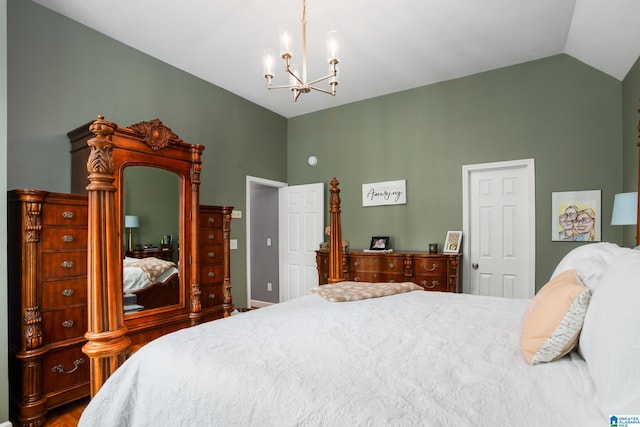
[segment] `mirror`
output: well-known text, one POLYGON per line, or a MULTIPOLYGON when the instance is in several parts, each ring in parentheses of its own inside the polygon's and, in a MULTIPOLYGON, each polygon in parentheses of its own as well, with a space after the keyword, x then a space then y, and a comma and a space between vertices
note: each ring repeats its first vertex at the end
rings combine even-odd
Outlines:
POLYGON ((180 304, 184 299, 180 287, 179 233, 180 179, 175 173, 150 166, 128 166, 123 171, 123 183, 121 195, 124 219, 123 242, 125 256, 123 260, 123 273, 124 313, 128 314, 156 308, 180 304))

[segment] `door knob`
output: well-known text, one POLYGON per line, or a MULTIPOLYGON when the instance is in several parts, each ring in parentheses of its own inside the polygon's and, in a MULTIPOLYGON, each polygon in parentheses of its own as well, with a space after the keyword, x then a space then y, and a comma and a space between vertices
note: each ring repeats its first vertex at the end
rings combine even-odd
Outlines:
POLYGON ((472 265, 471 265, 473 269, 477 269, 478 268, 478 264, 476 263, 472 263, 472 265))

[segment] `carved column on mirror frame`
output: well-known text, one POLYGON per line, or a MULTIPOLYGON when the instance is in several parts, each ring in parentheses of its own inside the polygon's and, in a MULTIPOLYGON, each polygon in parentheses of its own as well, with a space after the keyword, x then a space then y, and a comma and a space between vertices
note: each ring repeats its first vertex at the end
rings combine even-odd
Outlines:
POLYGON ((231 219, 232 214, 230 209, 223 209, 223 239, 224 261, 224 281, 223 285, 224 289, 223 312, 223 316, 226 317, 230 316, 233 309, 230 278, 230 263, 227 261, 230 260, 230 241, 231 219))
POLYGON ((189 315, 190 321, 192 326, 197 325, 202 317, 201 292, 199 281, 199 219, 199 197, 200 175, 202 166, 200 156, 202 148, 192 147, 191 151, 192 157, 192 161, 190 170, 191 186, 191 213, 190 224, 188 228, 191 237, 190 242, 190 260, 191 276, 192 280, 190 300, 191 312, 189 315))
POLYGON ((113 298, 112 295, 121 295, 122 271, 119 256, 119 234, 114 225, 121 223, 116 219, 114 175, 113 146, 111 140, 116 124, 105 121, 103 116, 99 115, 97 120, 90 125, 90 130, 96 136, 86 141, 90 148, 90 153, 87 164, 89 183, 87 187, 88 199, 88 268, 87 272, 88 290, 87 296, 88 318, 88 330, 84 336, 88 341, 81 350, 90 357, 90 389, 92 398, 109 377, 125 360, 130 341, 126 335, 127 329, 124 325, 124 311, 122 298, 113 298))
POLYGON ((342 256, 343 251, 342 246, 342 238, 340 216, 340 192, 338 180, 334 177, 330 183, 331 187, 330 192, 330 242, 329 265, 329 274, 328 283, 331 284, 343 281, 342 256))

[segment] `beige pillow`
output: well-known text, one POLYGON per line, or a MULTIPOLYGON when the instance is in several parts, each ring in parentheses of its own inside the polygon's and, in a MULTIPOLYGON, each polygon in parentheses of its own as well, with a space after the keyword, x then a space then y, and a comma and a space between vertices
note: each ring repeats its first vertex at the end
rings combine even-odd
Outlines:
POLYGON ((572 269, 561 273, 543 286, 533 299, 524 317, 521 340, 521 346, 526 362, 532 365, 557 360, 572 350, 578 340, 590 298, 589 288, 585 287, 576 276, 576 271, 572 269))

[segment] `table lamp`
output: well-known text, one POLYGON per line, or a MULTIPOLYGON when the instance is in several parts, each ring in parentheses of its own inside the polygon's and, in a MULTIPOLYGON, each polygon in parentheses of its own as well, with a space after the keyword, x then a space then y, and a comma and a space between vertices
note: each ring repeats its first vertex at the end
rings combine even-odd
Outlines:
POLYGON ((134 248, 132 237, 132 230, 133 228, 137 228, 141 225, 139 225, 139 220, 138 216, 130 215, 126 215, 125 218, 125 228, 129 228, 128 250, 129 252, 133 252, 134 248))
POLYGON ((611 225, 635 225, 637 221, 637 216, 638 192, 629 192, 627 193, 620 193, 615 195, 614 200, 611 225))

